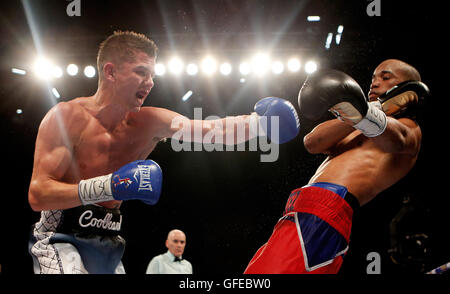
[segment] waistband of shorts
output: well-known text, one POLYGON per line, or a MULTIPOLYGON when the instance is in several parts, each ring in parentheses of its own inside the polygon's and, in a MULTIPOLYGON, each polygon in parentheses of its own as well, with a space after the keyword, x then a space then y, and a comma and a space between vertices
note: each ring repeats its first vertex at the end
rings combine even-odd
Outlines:
POLYGON ((61 220, 56 230, 57 233, 95 235, 106 236, 115 236, 120 234, 122 223, 122 216, 119 209, 110 209, 96 205, 88 205, 62 210, 61 220))
POLYGON ((351 207, 354 213, 360 210, 360 204, 357 198, 351 193, 348 190, 345 186, 327 182, 316 182, 318 183, 313 183, 306 185, 299 189, 303 189, 309 187, 317 187, 326 189, 335 193, 344 199, 351 207))
POLYGON ((285 209, 284 216, 291 212, 313 214, 326 222, 334 228, 343 236, 348 240, 351 232, 352 223, 355 218, 356 213, 359 209, 359 203, 355 196, 348 192, 347 188, 336 184, 322 182, 307 185, 292 191, 285 209))

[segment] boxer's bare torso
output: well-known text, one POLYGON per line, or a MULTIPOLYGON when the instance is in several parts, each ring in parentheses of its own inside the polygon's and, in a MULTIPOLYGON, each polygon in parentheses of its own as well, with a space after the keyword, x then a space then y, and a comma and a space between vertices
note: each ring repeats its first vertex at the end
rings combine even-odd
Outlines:
MULTIPOLYGON (((108 112, 96 105, 92 97, 82 97, 59 105, 52 110, 43 121, 37 141, 35 155, 36 160, 34 175, 49 173, 59 181, 70 184, 76 184, 81 180, 113 172, 128 162, 141 159, 146 159, 160 140, 167 128, 160 116, 161 112, 165 114, 171 111, 152 107, 144 107, 138 112, 127 112, 122 119, 118 120, 112 125, 105 125, 101 116, 106 115, 110 116, 115 111, 108 112), (59 134, 49 132, 45 130, 59 130, 59 134), (56 153, 66 153, 62 156, 56 153), (66 142, 59 142, 62 138, 66 142)), ((98 204, 110 208, 116 208, 120 206, 121 201, 109 201, 98 204)))
MULTIPOLYGON (((420 148, 422 136, 420 127, 412 120, 408 118, 395 119, 388 116, 388 123, 384 132, 379 136, 371 138, 366 137, 352 127, 337 119, 330 120, 320 124, 304 137, 305 148, 312 153, 321 153, 329 155, 310 180, 310 183, 319 182, 329 182, 345 186, 359 200, 360 205, 364 205, 385 189, 391 186, 406 175, 415 164, 420 148)), ((388 59, 380 64, 374 71, 368 96, 370 101, 376 101, 379 96, 401 82, 417 78, 408 73, 409 66, 400 60, 388 59)))
MULTIPOLYGON (((72 101, 83 109, 77 110, 83 112, 83 123, 86 127, 78 134, 79 139, 73 147, 73 160, 71 166, 62 178, 63 181, 74 183, 78 183, 81 179, 85 179, 113 172, 122 166, 129 162, 141 159, 146 159, 153 150, 161 138, 157 137, 158 131, 155 127, 160 123, 149 113, 155 110, 149 107, 143 108, 138 113, 130 113, 112 129, 105 128, 96 117, 99 113, 92 104, 92 100, 80 98, 72 101)), ((118 207, 122 201, 111 201, 98 204, 109 208, 118 207)))
MULTIPOLYGON (((124 111, 120 105, 113 104, 99 105, 93 97, 82 97, 66 102, 60 103, 50 110, 41 123, 36 141, 35 158, 30 186, 29 200, 34 210, 65 209, 81 205, 78 195, 78 183, 82 180, 112 173, 124 165, 135 160, 146 159, 161 139, 170 137, 186 125, 171 123, 182 119, 188 124, 188 128, 193 132, 202 134, 200 139, 214 128, 214 121, 208 121, 208 124, 198 123, 188 119, 175 112, 163 108, 151 107, 141 107, 141 102, 137 103, 139 111, 124 111)), ((120 207, 121 200, 97 203, 108 208, 116 208, 120 207)), ((244 115, 226 119, 240 121, 248 115, 244 115)), ((222 136, 226 137, 226 127, 222 136)), ((227 125, 222 120, 221 125, 227 125)), ((195 136, 189 137, 195 141, 195 136)))
MULTIPOLYGON (((414 165, 417 159, 418 152, 418 148, 410 153, 391 153, 381 150, 373 140, 364 136, 359 131, 354 130, 335 145, 327 152, 328 156, 325 161, 321 164, 312 178, 309 183, 320 182, 330 182, 344 186, 359 200, 361 206, 373 199, 378 194, 392 185, 405 176, 414 165)), ((421 132, 418 127, 414 128, 414 123, 408 119, 401 120, 412 126, 416 132, 421 132)), ((343 122, 336 121, 339 125, 343 122)))

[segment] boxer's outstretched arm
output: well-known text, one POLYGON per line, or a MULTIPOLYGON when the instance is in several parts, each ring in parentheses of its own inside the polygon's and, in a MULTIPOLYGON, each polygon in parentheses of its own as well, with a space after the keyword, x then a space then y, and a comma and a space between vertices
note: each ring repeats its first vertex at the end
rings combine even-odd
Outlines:
POLYGON ((230 145, 237 144, 247 141, 255 137, 257 135, 249 129, 253 119, 253 123, 256 124, 256 114, 233 116, 209 120, 200 120, 196 119, 192 120, 180 114, 173 111, 161 108, 147 107, 149 108, 143 109, 148 117, 148 121, 151 121, 158 126, 152 134, 158 139, 167 138, 174 138, 188 142, 203 143, 206 138, 212 141, 209 143, 216 143, 221 140, 222 143, 230 145))
POLYGON ((385 131, 380 135, 376 137, 371 138, 376 145, 385 152, 390 153, 397 153, 408 154, 414 156, 418 154, 420 147, 422 134, 419 126, 413 121, 407 118, 401 118, 397 120, 391 117, 387 117, 388 121, 385 131))
POLYGON ((82 205, 78 196, 78 188, 77 184, 66 183, 61 180, 70 167, 72 160, 72 144, 74 137, 74 133, 65 132, 70 129, 68 118, 74 116, 72 106, 66 103, 59 103, 46 115, 40 125, 36 141, 32 178, 30 183, 28 197, 31 208, 36 211, 55 209, 65 209, 82 205))
POLYGON ((329 154, 336 145, 344 138, 355 130, 353 127, 337 119, 333 119, 321 123, 305 136, 303 140, 304 141, 304 145, 307 151, 312 154, 329 154))
POLYGON ((295 138, 299 132, 300 127, 300 123, 295 109, 291 103, 284 99, 276 97, 267 97, 259 100, 254 107, 255 112, 250 114, 203 120, 197 119, 191 120, 175 112, 164 109, 148 108, 144 110, 148 116, 148 121, 152 121, 152 113, 153 115, 153 120, 162 123, 156 131, 156 137, 162 138, 171 137, 174 139, 190 142, 232 145, 243 143, 254 138, 259 135, 268 137, 274 142, 279 144, 287 142, 295 138))

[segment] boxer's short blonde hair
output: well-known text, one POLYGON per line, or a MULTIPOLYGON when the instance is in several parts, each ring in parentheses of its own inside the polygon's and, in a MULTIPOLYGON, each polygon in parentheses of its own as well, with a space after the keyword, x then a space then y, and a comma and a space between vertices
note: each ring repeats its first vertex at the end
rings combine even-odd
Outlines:
POLYGON ((144 52, 150 57, 156 57, 158 49, 153 40, 142 34, 130 31, 116 31, 100 44, 97 56, 97 66, 99 77, 99 83, 103 78, 103 67, 105 63, 110 62, 120 66, 121 63, 126 62, 134 62, 137 52, 144 52))

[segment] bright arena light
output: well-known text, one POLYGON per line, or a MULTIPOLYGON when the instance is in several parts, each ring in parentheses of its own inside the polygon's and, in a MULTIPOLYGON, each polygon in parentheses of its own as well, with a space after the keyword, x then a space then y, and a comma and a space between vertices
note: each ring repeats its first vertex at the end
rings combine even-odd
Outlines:
POLYGON ((95 68, 94 67, 89 65, 84 68, 84 75, 89 78, 91 78, 95 76, 96 72, 95 68))
POLYGON ((185 102, 191 97, 193 93, 192 90, 190 90, 186 92, 182 98, 182 101, 185 102))
POLYGON ((242 62, 239 67, 239 70, 242 75, 248 75, 250 73, 251 69, 251 68, 250 64, 246 62, 242 62))
POLYGON ((202 61, 201 66, 202 70, 205 74, 210 75, 214 73, 217 69, 217 65, 215 60, 211 57, 207 57, 202 61))
POLYGON ((38 78, 43 79, 49 79, 51 77, 53 65, 52 64, 48 59, 41 57, 36 60, 33 67, 34 72, 38 78))
POLYGON ((305 72, 308 74, 310 74, 316 71, 317 69, 317 63, 314 61, 308 61, 305 65, 305 72))
POLYGON ((52 76, 56 78, 58 78, 62 77, 63 73, 63 69, 62 71, 61 67, 57 66, 53 66, 51 70, 52 76))
POLYGON ((187 74, 192 76, 197 74, 198 72, 198 68, 197 64, 191 63, 187 65, 186 70, 187 74))
POLYGON ((320 16, 312 15, 313 16, 308 16, 307 19, 309 22, 316 22, 320 21, 320 16))
POLYGON ((219 70, 221 73, 221 74, 225 75, 229 75, 231 73, 232 69, 232 68, 231 64, 227 63, 223 63, 222 65, 221 63, 219 70))
POLYGON ((11 72, 15 74, 22 75, 26 75, 27 72, 25 70, 16 68, 11 68, 11 72))
POLYGON ((296 58, 292 58, 288 61, 287 65, 288 69, 292 72, 296 72, 300 70, 301 65, 299 60, 296 58))
POLYGON ((161 76, 165 74, 166 70, 165 65, 161 63, 157 63, 155 66, 155 73, 157 76, 161 76))
POLYGON ((172 73, 176 75, 180 74, 183 70, 183 65, 182 60, 177 57, 175 57, 171 59, 168 64, 169 70, 172 73))
POLYGON ((71 76, 73 76, 77 75, 78 71, 78 66, 74 64, 69 64, 66 69, 67 73, 71 76))
POLYGON ((251 65, 253 73, 254 73, 258 76, 261 76, 265 74, 270 68, 270 59, 268 55, 264 54, 256 54, 252 59, 252 65, 251 65))
POLYGON ((272 63, 272 72, 275 74, 280 74, 284 71, 284 67, 283 63, 279 61, 276 61, 272 63))
POLYGON ((52 92, 54 96, 58 99, 61 97, 59 93, 56 88, 52 88, 52 92))

